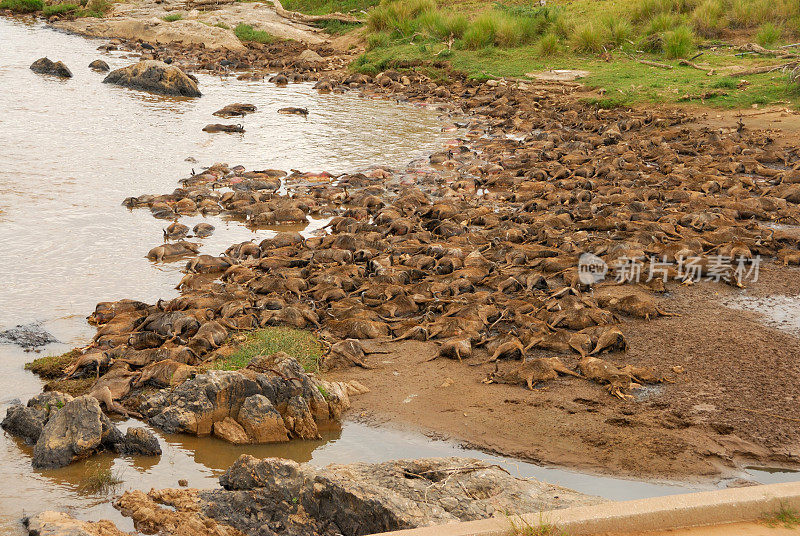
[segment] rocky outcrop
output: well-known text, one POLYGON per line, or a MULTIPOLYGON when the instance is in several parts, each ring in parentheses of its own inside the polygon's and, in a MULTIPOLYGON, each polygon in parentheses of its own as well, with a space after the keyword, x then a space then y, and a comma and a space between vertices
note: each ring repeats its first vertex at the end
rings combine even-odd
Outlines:
POLYGON ((264 443, 286 441, 290 438, 313 439, 320 437, 319 426, 328 424, 337 419, 350 404, 347 383, 321 381, 306 373, 295 359, 280 353, 268 358, 261 356, 253 359, 270 364, 265 368, 259 365, 261 372, 248 368, 237 371, 213 371, 195 376, 171 390, 163 390, 149 397, 138 408, 152 425, 169 433, 185 433, 202 436, 211 434, 234 443, 264 443))
POLYGON ((97 399, 88 395, 75 398, 62 393, 48 392, 31 399, 26 406, 17 403, 9 408, 1 425, 4 430, 34 445, 32 463, 35 468, 59 468, 103 450, 110 450, 123 454, 160 455, 161 451, 158 440, 148 429, 133 427, 123 435, 103 412, 97 399))
POLYGON ((136 64, 114 70, 105 77, 103 83, 112 83, 134 89, 147 91, 160 94, 174 96, 197 97, 201 96, 196 81, 177 67, 157 60, 144 60, 136 64))
POLYGON ((130 536, 129 534, 118 529, 111 521, 103 520, 92 522, 78 520, 66 513, 51 511, 45 511, 33 516, 27 517, 22 521, 31 536, 130 536))
POLYGON ((308 536, 320 534, 340 534, 349 536, 486 518, 497 515, 510 515, 598 503, 604 500, 538 481, 516 478, 500 467, 474 459, 458 458, 438 458, 394 461, 376 464, 361 463, 329 466, 322 469, 279 458, 259 459, 243 454, 219 479, 224 489, 212 490, 154 490, 146 495, 142 491, 126 492, 115 505, 126 515, 131 516, 137 529, 151 533, 162 531, 168 526, 182 526, 192 517, 198 526, 211 526, 223 533, 239 532, 259 536, 308 536))
POLYGON ((61 61, 54 62, 46 57, 44 57, 35 61, 30 67, 31 70, 39 74, 46 74, 64 78, 71 78, 73 75, 67 66, 61 61))

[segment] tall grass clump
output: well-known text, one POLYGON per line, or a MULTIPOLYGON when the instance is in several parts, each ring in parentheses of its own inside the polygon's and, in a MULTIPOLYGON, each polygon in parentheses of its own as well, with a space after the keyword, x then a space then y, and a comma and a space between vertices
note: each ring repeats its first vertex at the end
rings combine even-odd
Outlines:
POLYGON ((604 40, 603 32, 590 22, 578 27, 575 31, 572 37, 572 47, 576 52, 587 53, 598 53, 603 50, 604 40))
POLYGON ((463 36, 469 25, 468 19, 464 15, 453 13, 447 13, 440 11, 426 11, 419 16, 418 20, 420 29, 433 38, 441 40, 452 38, 459 39, 463 36))
POLYGON ((691 23, 697 33, 702 36, 708 38, 718 37, 725 24, 723 16, 725 10, 722 0, 706 0, 694 10, 691 16, 691 23))
POLYGON ((548 33, 543 36, 536 45, 536 52, 538 56, 545 57, 554 56, 560 52, 561 48, 559 36, 553 33, 548 33))
POLYGON ((630 39, 633 33, 633 29, 630 23, 623 17, 615 15, 609 15, 602 18, 601 21, 602 26, 605 32, 608 43, 618 48, 630 39))
POLYGON ((44 6, 43 0, 0 0, 0 9, 5 9, 20 13, 30 13, 43 10, 44 6))
POLYGON ((665 57, 672 59, 677 58, 684 58, 690 55, 695 49, 695 37, 690 27, 683 25, 674 30, 664 33, 663 38, 663 48, 665 57))
POLYGON ((755 36, 756 42, 760 45, 766 48, 770 48, 781 40, 782 34, 782 29, 771 22, 767 22, 760 27, 755 36))
POLYGON ((417 20, 423 13, 437 10, 436 3, 432 0, 396 0, 388 2, 384 0, 381 4, 370 12, 367 21, 367 28, 373 32, 386 32, 403 36, 411 36, 419 25, 417 20))

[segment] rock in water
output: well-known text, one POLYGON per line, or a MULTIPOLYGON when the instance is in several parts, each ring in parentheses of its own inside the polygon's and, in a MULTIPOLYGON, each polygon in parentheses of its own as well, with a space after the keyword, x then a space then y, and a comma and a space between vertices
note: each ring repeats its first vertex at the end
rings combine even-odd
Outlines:
POLYGON ((90 456, 102 448, 104 442, 117 443, 121 438, 121 434, 103 413, 97 400, 88 394, 69 401, 47 421, 34 447, 33 460, 34 467, 45 468, 55 468, 67 466, 74 461, 90 456))
POLYGON ((46 74, 56 76, 63 78, 70 78, 73 76, 69 68, 61 61, 54 62, 46 57, 44 57, 35 61, 30 67, 31 70, 39 74, 46 74))
POLYGON ((0 343, 16 344, 27 350, 31 350, 52 343, 59 342, 50 333, 45 330, 37 323, 18 325, 12 328, 0 332, 0 343))
POLYGON ((154 434, 145 428, 141 427, 130 427, 127 431, 124 437, 120 443, 116 445, 116 450, 122 454, 137 454, 149 456, 161 455, 162 451, 158 439, 154 434))
POLYGON ((102 82, 116 84, 134 89, 143 90, 164 95, 194 97, 200 97, 201 93, 198 88, 197 83, 179 68, 156 60, 145 60, 136 64, 115 70, 108 74, 102 82))
POLYGON ((104 61, 99 59, 93 61, 89 64, 89 68, 99 72, 106 72, 110 70, 109 65, 104 61))

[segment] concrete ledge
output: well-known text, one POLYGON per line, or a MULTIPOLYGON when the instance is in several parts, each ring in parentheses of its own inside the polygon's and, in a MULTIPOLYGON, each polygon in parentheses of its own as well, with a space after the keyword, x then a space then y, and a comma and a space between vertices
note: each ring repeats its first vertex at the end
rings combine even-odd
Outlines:
POLYGON ((382 533, 386 536, 509 536, 513 524, 521 528, 527 524, 535 527, 543 523, 553 524, 571 535, 585 535, 601 533, 666 530, 685 527, 720 524, 755 520, 784 506, 800 510, 800 482, 793 482, 683 494, 551 511, 504 518, 498 517, 482 520, 382 533))

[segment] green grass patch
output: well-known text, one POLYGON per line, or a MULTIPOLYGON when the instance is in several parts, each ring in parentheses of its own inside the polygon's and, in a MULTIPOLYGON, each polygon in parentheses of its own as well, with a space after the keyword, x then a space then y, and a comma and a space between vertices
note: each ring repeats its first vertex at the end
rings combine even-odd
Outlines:
POLYGON ((172 13, 174 14, 169 14, 161 18, 165 21, 168 22, 174 22, 182 19, 183 15, 179 13, 172 13))
POLYGON ((283 0, 282 4, 286 10, 296 11, 312 15, 322 15, 334 12, 351 13, 358 17, 359 12, 363 12, 379 4, 379 0, 283 0))
POLYGON ((255 356, 262 355, 268 356, 278 352, 284 352, 298 360, 306 371, 318 371, 320 362, 323 355, 322 346, 315 336, 308 331, 283 326, 266 328, 252 332, 247 335, 247 340, 237 347, 231 355, 214 362, 211 368, 223 370, 237 370, 245 367, 255 356))
POLYGON ((240 41, 247 42, 270 43, 274 42, 276 38, 265 31, 254 29, 251 25, 243 24, 239 24, 234 29, 234 33, 240 41))
POLYGON ((669 59, 682 58, 686 58, 695 50, 694 35, 692 29, 685 25, 682 25, 675 29, 664 33, 663 38, 663 47, 665 57, 669 59))
POLYGON ((55 15, 60 15, 74 13, 78 12, 80 10, 80 6, 76 4, 66 3, 62 4, 57 4, 47 5, 43 8, 42 13, 45 17, 49 17, 55 15))
POLYGON ((63 370, 71 364, 75 360, 82 354, 77 350, 72 350, 63 354, 40 357, 26 364, 24 368, 43 378, 47 379, 60 378, 63 374, 63 370))
POLYGON ((74 397, 81 396, 88 393, 90 389, 97 379, 93 375, 92 377, 73 379, 56 379, 47 383, 44 387, 44 391, 56 391, 68 394, 74 397))
POLYGON ((237 38, 244 42, 248 42, 271 43, 275 41, 275 37, 265 31, 255 29, 250 25, 241 23, 236 26, 233 31, 237 38))
POLYGON ((793 529, 800 526, 800 512, 786 505, 781 505, 781 507, 775 512, 764 517, 763 519, 766 524, 773 527, 781 525, 786 528, 793 529))
POLYGON ((10 10, 17 13, 30 13, 43 10, 44 6, 44 2, 41 0, 0 0, 0 9, 6 10, 10 10))

